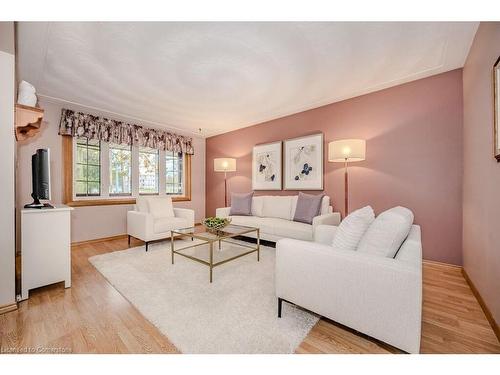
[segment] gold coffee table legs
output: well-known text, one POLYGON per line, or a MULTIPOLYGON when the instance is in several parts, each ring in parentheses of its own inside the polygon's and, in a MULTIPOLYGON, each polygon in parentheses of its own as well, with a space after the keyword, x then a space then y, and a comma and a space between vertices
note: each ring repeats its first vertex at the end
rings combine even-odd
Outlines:
MULTIPOLYGON (((210 249, 210 265, 209 263, 210 271, 210 283, 212 283, 213 264, 213 243, 212 241, 209 245, 210 249)), ((219 241, 219 247, 220 245, 220 239, 219 241)))
MULTIPOLYGON (((260 231, 258 228, 244 227, 239 227, 242 229, 238 232, 212 238, 207 237, 205 233, 196 233, 188 227, 189 232, 185 233, 180 230, 172 230, 170 238, 171 242, 171 261, 174 265, 174 258, 176 254, 205 265, 209 267, 209 280, 211 284, 213 280, 213 269, 217 266, 224 264, 228 262, 252 253, 257 252, 257 260, 260 261, 260 231), (226 242, 233 245, 249 249, 248 251, 225 259, 214 262, 214 249, 216 241, 218 244, 218 248, 221 252, 221 243, 226 242), (204 246, 209 245, 209 261, 196 257, 196 256, 183 253, 182 250, 191 249, 200 246, 204 246), (231 241, 234 237, 251 232, 256 233, 257 242, 255 247, 247 244, 231 241), (194 238, 198 240, 197 242, 179 249, 175 249, 174 242, 174 235, 181 238, 194 238)), ((221 253, 217 252, 219 259, 221 253)))

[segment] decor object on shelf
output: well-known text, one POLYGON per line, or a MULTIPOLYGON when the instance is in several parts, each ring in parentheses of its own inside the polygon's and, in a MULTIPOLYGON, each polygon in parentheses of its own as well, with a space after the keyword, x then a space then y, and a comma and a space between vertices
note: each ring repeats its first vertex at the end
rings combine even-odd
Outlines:
POLYGON ((149 243, 170 238, 171 234, 171 230, 176 229, 190 227, 194 226, 194 210, 190 209, 173 208, 174 216, 171 216, 170 208, 172 204, 171 196, 139 196, 136 201, 133 211, 127 211, 127 224, 128 244, 130 245, 131 236, 146 242, 145 250, 148 251, 149 243), (156 209, 152 212, 150 208, 154 206, 159 206, 164 205, 164 209, 156 209))
MULTIPOLYGON (((252 201, 251 216, 231 215, 231 207, 216 208, 216 217, 225 217, 233 219, 230 224, 254 227, 260 228, 260 238, 264 240, 275 242, 282 238, 294 238, 303 240, 312 241, 315 235, 315 229, 321 224, 336 225, 340 225, 340 213, 334 212, 330 204, 330 199, 327 195, 323 197, 319 214, 313 218, 311 224, 293 221, 297 208, 298 196, 253 196, 252 201)), ((254 238, 253 232, 243 236, 254 238)))
POLYGON ((319 133, 312 135, 292 139, 284 140, 284 190, 323 190, 323 133, 319 133))
POLYGON ((361 139, 347 139, 343 140, 339 140, 330 142, 328 147, 328 162, 343 162, 345 169, 344 175, 345 193, 344 218, 349 214, 348 205, 348 163, 351 162, 361 161, 365 160, 366 150, 366 141, 361 139))
POLYGON ((62 109, 59 130, 59 135, 77 137, 82 137, 99 140, 110 143, 118 144, 137 145, 141 147, 146 147, 190 155, 194 155, 194 149, 192 143, 192 138, 175 134, 168 131, 143 127, 139 125, 126 123, 119 121, 67 109, 62 109))
POLYGON ((227 206, 227 172, 235 172, 236 170, 236 159, 232 158, 215 158, 214 161, 214 171, 217 172, 224 172, 224 205, 227 206))
POLYGON ((37 101, 36 90, 34 86, 24 80, 20 82, 18 89, 18 96, 17 103, 26 106, 31 107, 35 107, 37 103, 37 101))
POLYGON ((500 56, 494 65, 493 71, 494 85, 494 146, 494 155, 497 161, 500 162, 500 56))
POLYGON ((252 190, 282 190, 282 141, 277 142, 257 145, 253 147, 252 160, 252 190))
POLYGON ((15 104, 15 136, 17 141, 22 141, 37 134, 40 130, 41 125, 44 113, 44 110, 40 108, 32 107, 20 104, 15 104))
POLYGON ((224 228, 231 223, 231 219, 227 218, 212 217, 208 217, 208 218, 203 219, 202 224, 207 230, 209 232, 214 233, 218 233, 224 228))
MULTIPOLYGON (((419 353, 420 349, 422 313, 422 247, 420 226, 410 224, 410 232, 401 243, 394 244, 399 250, 394 258, 383 256, 383 252, 363 252, 338 249, 332 246, 332 241, 336 236, 337 226, 319 225, 315 239, 322 243, 283 239, 277 242, 276 251, 276 295, 278 299, 278 317, 286 318, 286 310, 282 312, 282 307, 289 308, 283 302, 294 304, 410 353, 419 353)), ((386 254, 393 255, 388 250, 386 254)))

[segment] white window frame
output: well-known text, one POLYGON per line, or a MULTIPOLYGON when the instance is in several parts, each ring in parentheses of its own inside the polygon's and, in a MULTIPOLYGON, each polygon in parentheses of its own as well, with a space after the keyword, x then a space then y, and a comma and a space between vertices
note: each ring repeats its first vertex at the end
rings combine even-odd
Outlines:
MULTIPOLYGON (((100 161, 101 195, 97 196, 76 196, 75 183, 76 157, 77 143, 75 138, 71 138, 72 155, 71 175, 72 185, 72 201, 67 200, 66 204, 77 206, 81 203, 88 201, 89 205, 93 201, 108 201, 111 205, 115 201, 134 200, 138 197, 151 195, 160 196, 171 196, 173 200, 186 201, 191 201, 191 196, 190 187, 187 186, 187 175, 190 171, 191 166, 188 164, 187 155, 183 153, 183 163, 182 184, 183 190, 182 194, 173 195, 166 193, 166 152, 159 149, 159 186, 159 190, 158 194, 139 194, 139 146, 132 145, 132 195, 109 195, 110 176, 109 153, 109 143, 100 141, 100 161)), ((107 203, 98 203, 102 205, 107 203)))

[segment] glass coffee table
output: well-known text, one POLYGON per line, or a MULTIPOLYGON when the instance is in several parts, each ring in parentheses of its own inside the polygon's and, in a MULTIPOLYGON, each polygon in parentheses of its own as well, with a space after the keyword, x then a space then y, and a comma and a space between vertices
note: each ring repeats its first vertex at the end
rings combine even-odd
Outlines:
POLYGON ((204 227, 201 231, 196 227, 192 227, 174 230, 171 231, 171 254, 172 264, 174 264, 174 257, 176 254, 208 266, 210 270, 210 284, 212 281, 212 271, 214 267, 221 265, 239 258, 257 252, 257 261, 260 261, 260 234, 258 228, 230 224, 216 233, 209 232, 204 227), (243 244, 232 240, 236 237, 254 232, 257 241, 256 245, 252 244, 243 244), (175 249, 175 244, 174 237, 187 238, 201 240, 191 245, 183 247, 179 249, 175 249), (224 246, 224 244, 230 244, 231 246, 224 246), (213 248, 217 245, 217 249, 213 248))

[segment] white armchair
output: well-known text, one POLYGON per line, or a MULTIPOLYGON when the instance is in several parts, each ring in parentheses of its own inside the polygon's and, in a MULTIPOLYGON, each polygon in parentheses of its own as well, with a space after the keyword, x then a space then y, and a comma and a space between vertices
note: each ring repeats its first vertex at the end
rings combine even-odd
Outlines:
POLYGON ((163 216, 159 214, 154 210, 150 211, 150 205, 164 205, 171 208, 172 203, 170 197, 159 197, 139 197, 133 211, 127 211, 127 228, 128 240, 129 246, 131 237, 139 239, 146 243, 146 252, 150 242, 170 238, 171 230, 194 226, 194 211, 190 209, 173 208, 173 216, 163 216))
POLYGON ((418 353, 420 349, 422 297, 422 252, 420 226, 413 225, 407 238, 403 243, 395 258, 382 257, 360 252, 334 249, 331 245, 336 226, 319 226, 315 232, 315 240, 322 243, 283 239, 277 242, 276 251, 276 294, 278 298, 278 316, 281 317, 282 301, 290 302, 411 353, 418 353))

